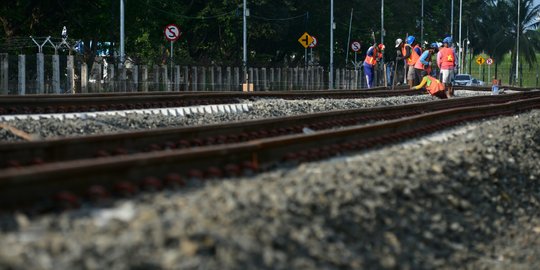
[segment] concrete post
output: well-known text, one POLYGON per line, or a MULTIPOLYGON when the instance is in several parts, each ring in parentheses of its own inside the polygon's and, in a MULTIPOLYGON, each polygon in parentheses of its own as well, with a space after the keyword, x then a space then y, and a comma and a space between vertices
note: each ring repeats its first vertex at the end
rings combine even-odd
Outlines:
POLYGON ((130 91, 134 92, 138 92, 139 90, 139 67, 138 65, 134 65, 132 69, 132 83, 130 87, 131 87, 130 91))
POLYGON ((267 69, 265 68, 261 68, 261 89, 262 91, 266 91, 268 90, 267 87, 268 83, 267 82, 267 69))
POLYGON ((126 65, 120 65, 118 70, 119 72, 119 91, 122 92, 126 92, 128 91, 127 86, 127 68, 124 66, 126 65))
POLYGON ((74 60, 74 56, 72 55, 68 55, 67 58, 67 64, 66 71, 67 75, 66 82, 66 93, 70 93, 75 94, 75 77, 74 60))
POLYGON ((88 93, 88 68, 86 63, 84 61, 81 65, 81 72, 80 76, 81 88, 81 93, 88 93))
POLYGON ((174 75, 175 73, 174 84, 174 90, 172 90, 177 92, 180 91, 180 86, 181 70, 179 65, 175 65, 175 70, 174 75))
POLYGON ((108 80, 109 90, 110 92, 114 92, 116 91, 115 82, 115 72, 114 65, 110 64, 109 64, 107 68, 108 70, 108 80))
POLYGON ((36 56, 36 70, 37 74, 36 81, 36 93, 39 94, 44 94, 45 90, 45 86, 44 73, 45 73, 44 68, 44 54, 42 53, 37 53, 36 56))
POLYGON ((233 90, 237 91, 240 90, 241 92, 242 88, 240 84, 240 78, 239 67, 234 67, 234 81, 233 90))
POLYGON ((59 55, 53 55, 52 58, 52 65, 53 69, 52 82, 53 90, 55 94, 59 94, 61 93, 60 82, 60 66, 59 55))
POLYGON ((141 73, 142 88, 142 92, 148 92, 149 89, 148 84, 148 67, 145 65, 144 64, 141 68, 141 73))
POLYGON ((218 66, 216 72, 217 70, 217 88, 219 91, 223 91, 224 90, 222 68, 221 66, 218 66))
POLYGON ((24 95, 26 94, 25 89, 26 91, 26 87, 25 80, 26 82, 25 65, 25 55, 19 55, 18 58, 18 94, 20 95, 24 95))
POLYGON ((154 65, 153 67, 153 71, 154 75, 153 82, 154 86, 151 89, 151 91, 159 91, 160 89, 160 68, 158 65, 154 65))
POLYGON ((277 73, 276 71, 277 79, 275 83, 274 82, 274 86, 273 90, 283 90, 282 87, 282 79, 281 81, 282 75, 282 70, 281 68, 277 68, 277 73))
POLYGON ((205 67, 201 67, 202 71, 201 72, 201 79, 200 77, 201 85, 201 90, 204 91, 208 90, 207 87, 206 83, 207 75, 207 68, 205 67))
POLYGON ((9 94, 9 56, 7 53, 3 53, 1 54, 0 55, 0 94, 5 95, 9 94))
POLYGON ((190 80, 189 71, 189 67, 185 66, 184 69, 184 77, 183 75, 184 89, 185 91, 189 91, 190 89, 190 80))
POLYGON ((217 69, 213 66, 211 66, 209 67, 210 73, 210 85, 211 83, 210 89, 213 91, 217 90, 216 89, 216 84, 215 86, 216 81, 215 76, 216 74, 215 69, 217 69))
POLYGON ((160 87, 160 90, 166 91, 170 91, 170 86, 168 78, 169 73, 168 72, 168 66, 166 65, 164 65, 161 67, 162 79, 163 88, 160 87))
POLYGON ((193 91, 198 91, 199 86, 198 77, 198 69, 196 66, 192 68, 193 80, 192 78, 193 87, 193 91))
POLYGON ((231 67, 227 67, 226 70, 225 89, 224 87, 225 92, 226 91, 231 91, 231 67))

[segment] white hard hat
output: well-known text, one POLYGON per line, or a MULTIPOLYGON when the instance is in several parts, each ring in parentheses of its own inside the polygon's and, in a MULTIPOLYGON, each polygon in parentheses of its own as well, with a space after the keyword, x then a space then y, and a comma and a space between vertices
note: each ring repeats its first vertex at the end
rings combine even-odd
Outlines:
POLYGON ((396 39, 395 43, 395 47, 398 48, 399 46, 403 41, 401 38, 397 38, 399 39, 396 39))

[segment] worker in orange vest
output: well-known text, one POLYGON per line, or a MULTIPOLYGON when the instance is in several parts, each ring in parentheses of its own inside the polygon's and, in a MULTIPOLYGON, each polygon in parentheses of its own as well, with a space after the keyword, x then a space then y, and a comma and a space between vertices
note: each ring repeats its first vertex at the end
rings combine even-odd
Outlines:
POLYGON ((407 44, 403 48, 402 54, 403 54, 408 66, 407 77, 408 84, 412 88, 414 85, 419 83, 420 79, 416 75, 415 71, 414 66, 419 59, 422 54, 422 50, 416 41, 415 36, 408 36, 407 39, 407 44))
POLYGON ((423 77, 422 81, 417 85, 411 88, 414 90, 425 88, 426 91, 433 96, 437 97, 441 99, 445 99, 448 97, 447 96, 445 92, 445 85, 440 81, 436 78, 430 75, 429 75, 427 71, 424 70, 420 73, 423 77))
POLYGON ((385 47, 383 44, 379 44, 378 47, 375 43, 374 45, 369 47, 366 53, 366 56, 364 61, 363 64, 365 76, 366 76, 367 88, 372 88, 373 86, 373 79, 375 68, 376 65, 379 60, 382 59, 382 51, 384 51, 385 47))
POLYGON ((454 69, 456 66, 456 56, 454 50, 450 46, 452 42, 452 37, 446 37, 443 41, 443 47, 439 51, 437 62, 439 66, 441 73, 442 81, 448 89, 446 93, 448 98, 453 97, 454 95, 453 85, 452 85, 454 77, 454 69))

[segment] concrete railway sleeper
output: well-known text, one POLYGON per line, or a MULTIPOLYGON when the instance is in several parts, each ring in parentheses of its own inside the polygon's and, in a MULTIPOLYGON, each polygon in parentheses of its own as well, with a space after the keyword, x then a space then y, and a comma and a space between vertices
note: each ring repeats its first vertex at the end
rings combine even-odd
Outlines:
POLYGON ((329 98, 333 99, 354 98, 384 97, 422 94, 418 91, 406 89, 390 90, 378 89, 347 91, 295 91, 285 92, 281 91, 251 92, 207 92, 148 94, 144 93, 125 95, 98 94, 90 95, 43 95, 21 96, 0 96, 0 115, 34 114, 41 113, 60 113, 117 110, 160 108, 237 103, 242 99, 265 98, 300 99, 306 99, 329 98))
MULTIPOLYGON (((366 149, 425 134, 467 121, 503 115, 509 115, 540 108, 540 97, 497 104, 463 107, 433 112, 370 125, 349 127, 337 130, 326 130, 309 134, 298 134, 218 146, 210 146, 193 149, 181 149, 122 156, 48 164, 26 168, 25 170, 12 169, 0 171, 0 205, 5 210, 21 209, 25 206, 47 206, 44 210, 48 210, 58 207, 78 207, 81 203, 92 200, 99 201, 113 194, 128 196, 135 194, 141 189, 152 190, 160 189, 167 185, 180 187, 190 182, 206 181, 241 174, 250 174, 273 168, 285 162, 294 164, 304 161, 313 160, 366 149)), ((33 207, 29 210, 37 210, 33 207)))
POLYGON ((373 121, 388 120, 446 109, 480 105, 502 103, 515 100, 540 97, 540 90, 531 92, 494 96, 483 96, 405 105, 329 112, 280 118, 213 125, 208 126, 164 129, 153 130, 149 131, 67 138, 42 141, 4 143, 0 145, 0 168, 16 168, 47 163, 102 157, 116 156, 146 152, 189 148, 243 142, 258 139, 303 133, 305 128, 317 131, 369 123, 373 121))

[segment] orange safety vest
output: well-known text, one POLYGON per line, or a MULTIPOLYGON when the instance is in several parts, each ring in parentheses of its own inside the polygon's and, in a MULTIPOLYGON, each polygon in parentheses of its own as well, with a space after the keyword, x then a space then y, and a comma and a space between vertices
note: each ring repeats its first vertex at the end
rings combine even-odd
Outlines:
POLYGON ((425 87, 428 92, 432 95, 434 95, 441 91, 444 91, 445 89, 445 88, 444 84, 434 77, 428 75, 426 76, 427 78, 426 87, 425 87))
MULTIPOLYGON (((424 70, 425 68, 424 64, 419 60, 417 60, 416 64, 414 66, 415 70, 416 69, 424 70)), ((431 53, 428 53, 428 57, 426 59, 427 62, 431 62, 431 57, 432 57, 431 53)), ((428 66, 428 69, 431 70, 430 66, 428 66)), ((429 74, 429 71, 427 69, 425 70, 428 71, 429 74)))
POLYGON ((421 50, 420 46, 417 45, 416 44, 414 48, 411 48, 411 54, 409 58, 407 58, 407 64, 410 66, 414 66, 418 60, 420 58, 421 54, 419 56, 414 49, 416 48, 420 48, 420 52, 421 50))
MULTIPOLYGON (((364 61, 365 62, 373 66, 375 66, 377 62, 376 58, 372 56, 368 56, 366 52, 366 57, 364 61)), ((376 56, 377 56, 378 52, 377 53, 377 48, 375 47, 373 47, 373 55, 376 56)), ((369 52, 369 49, 368 50, 369 52)))
POLYGON ((453 52, 451 48, 441 48, 440 52, 441 52, 442 63, 443 62, 454 62, 454 56, 453 52))

